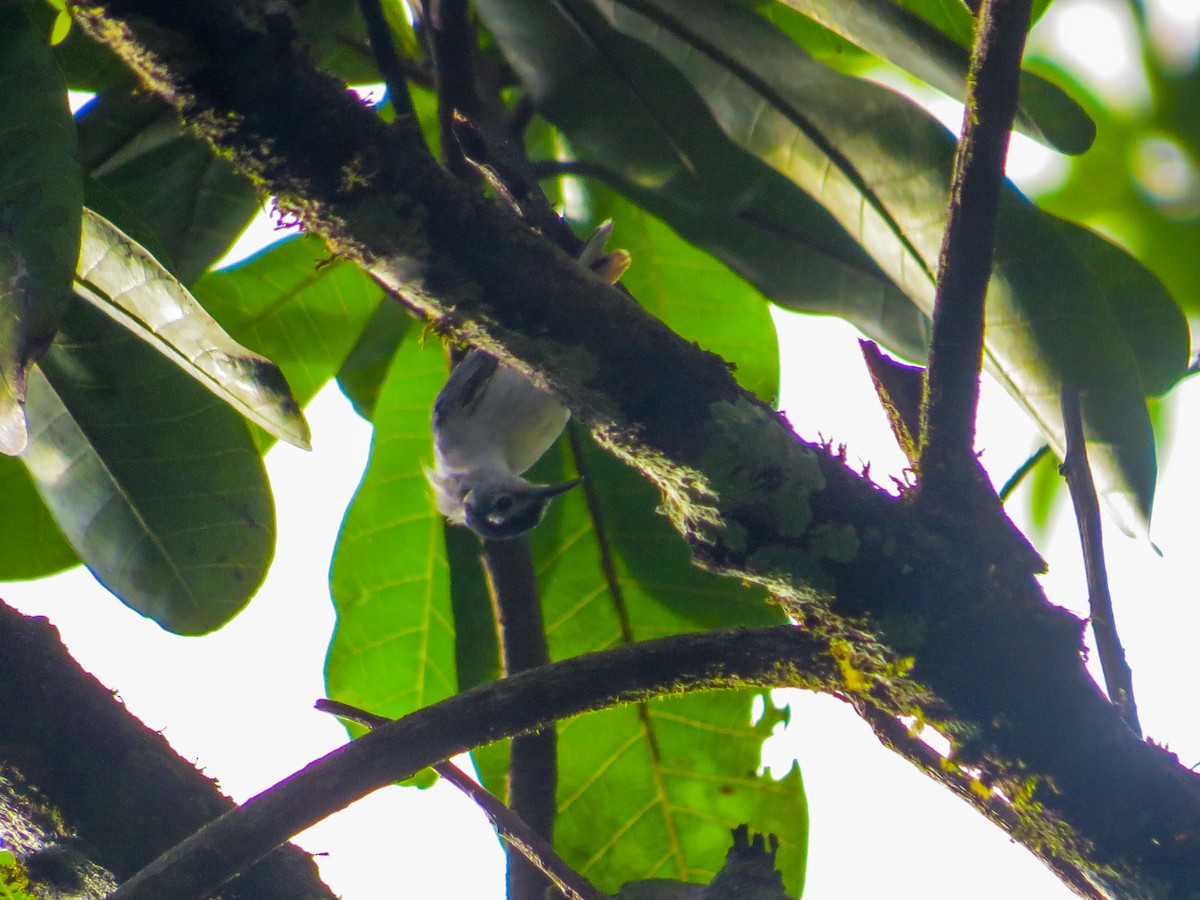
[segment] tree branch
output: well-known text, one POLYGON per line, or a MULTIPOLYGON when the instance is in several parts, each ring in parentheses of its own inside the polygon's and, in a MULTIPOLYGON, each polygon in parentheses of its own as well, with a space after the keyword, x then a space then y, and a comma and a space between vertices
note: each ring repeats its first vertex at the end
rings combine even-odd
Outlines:
POLYGON ((763 585, 837 655, 845 691, 860 683, 858 671, 890 666, 887 690, 854 695, 882 716, 920 715, 951 739, 955 764, 979 772, 978 781, 1010 797, 1019 816, 1013 836, 1039 855, 1051 852, 1106 893, 1200 892, 1200 780, 1165 749, 1137 740, 1097 689, 1081 663, 1081 622, 1047 602, 1027 566, 982 551, 951 530, 932 526, 920 506, 899 502, 870 485, 826 449, 797 440, 785 419, 740 389, 721 359, 690 344, 528 229, 504 207, 471 195, 432 160, 427 150, 346 97, 343 86, 301 58, 291 26, 276 15, 250 25, 244 6, 218 1, 166 5, 150 0, 110 0, 72 7, 83 29, 115 49, 149 89, 170 100, 188 122, 343 255, 356 260, 443 330, 484 348, 554 391, 607 449, 636 467, 661 489, 664 509, 702 567, 763 585))
MULTIPOLYGON (((585 878, 570 867, 557 855, 548 841, 535 829, 451 762, 444 760, 431 766, 437 773, 455 786, 480 807, 496 830, 513 850, 518 852, 541 872, 571 900, 608 900, 607 895, 600 892, 585 878)), ((318 710, 355 721, 372 729, 386 724, 392 720, 366 712, 341 702, 322 699, 314 704, 318 710)))
MULTIPOLYGON (((384 725, 315 762, 198 831, 122 885, 108 900, 196 900, 208 896, 227 880, 291 836, 375 790, 407 778, 423 768, 482 744, 546 727, 557 720, 600 708, 690 690, 754 686, 830 687, 840 682, 841 674, 824 641, 790 625, 669 637, 572 659, 486 684, 384 725)), ((874 669, 865 673, 873 689, 889 692, 874 669)))
MULTIPOLYGON (((4 696, 0 727, 0 767, 11 789, 14 771, 55 809, 40 820, 44 827, 13 811, 5 797, 0 796, 0 843, 22 855, 62 848, 65 839, 78 839, 74 847, 123 880, 208 822, 235 807, 232 801, 220 794, 215 783, 177 755, 161 735, 149 729, 129 713, 113 693, 80 668, 60 642, 57 632, 44 618, 27 618, 0 602, 0 680, 4 696)), ((310 856, 290 845, 271 854, 226 889, 226 900, 333 900, 333 894, 320 881, 310 856)))
MULTIPOLYGON (((499 629, 500 645, 504 674, 508 676, 548 664, 550 660, 539 590, 528 539, 520 538, 507 541, 482 541, 482 559, 499 629)), ((508 777, 508 802, 514 814, 549 844, 553 844, 557 789, 557 732, 553 726, 512 738, 508 777)), ((542 900, 550 883, 542 870, 510 847, 508 854, 508 900, 542 900)))
POLYGON ((1105 564, 1100 509, 1087 455, 1078 390, 1069 385, 1063 385, 1061 402, 1065 428, 1066 450, 1063 468, 1078 524, 1088 589, 1090 617, 1108 695, 1129 727, 1138 735, 1142 734, 1133 689, 1132 677, 1118 633, 1105 564))
POLYGON ((1031 13, 1031 0, 984 0, 978 19, 968 82, 967 112, 956 155, 948 218, 941 250, 923 414, 921 450, 918 466, 921 499, 934 507, 952 508, 963 484, 973 477, 975 424, 983 351, 985 298, 991 275, 997 214, 1009 137, 1017 107, 1022 56, 1031 13))

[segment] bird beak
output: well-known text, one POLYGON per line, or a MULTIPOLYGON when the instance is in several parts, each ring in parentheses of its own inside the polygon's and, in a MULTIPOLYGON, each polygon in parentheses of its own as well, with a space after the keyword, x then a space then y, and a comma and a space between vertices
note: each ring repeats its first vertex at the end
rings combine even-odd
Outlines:
POLYGON ((567 482, 553 485, 536 485, 533 492, 535 496, 548 499, 552 498, 564 493, 578 485, 582 482, 583 478, 578 478, 567 482))

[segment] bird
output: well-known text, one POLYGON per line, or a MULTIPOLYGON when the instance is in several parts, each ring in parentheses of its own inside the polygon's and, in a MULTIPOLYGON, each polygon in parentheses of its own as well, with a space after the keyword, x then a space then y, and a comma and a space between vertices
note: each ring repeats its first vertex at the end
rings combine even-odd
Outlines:
MULTIPOLYGON (((552 500, 579 484, 580 478, 553 485, 536 485, 522 477, 555 442, 569 421, 570 413, 553 395, 482 349, 472 348, 450 374, 434 404, 432 418, 434 467, 425 469, 439 512, 454 524, 466 526, 487 540, 506 540, 523 535, 539 524, 552 500)), ((577 260, 609 283, 616 283, 630 263, 625 251, 604 251, 612 226, 610 220, 602 224, 586 243, 577 260)))

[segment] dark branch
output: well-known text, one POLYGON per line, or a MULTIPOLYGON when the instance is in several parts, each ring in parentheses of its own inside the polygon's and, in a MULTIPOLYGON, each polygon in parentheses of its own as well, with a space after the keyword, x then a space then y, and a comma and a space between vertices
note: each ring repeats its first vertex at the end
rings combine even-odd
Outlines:
MULTIPOLYGON (((608 896, 600 892, 585 878, 570 867, 555 852, 549 842, 519 816, 447 759, 431 766, 437 773, 456 787, 480 807, 496 830, 510 847, 514 848, 572 900, 608 900, 608 896)), ((323 699, 315 703, 316 709, 356 722, 372 729, 384 725, 393 720, 364 711, 338 701, 323 699)))
POLYGON ((479 108, 474 71, 474 43, 465 0, 423 0, 430 14, 426 17, 429 28, 438 102, 438 118, 443 158, 451 172, 467 183, 478 181, 478 173, 467 159, 456 132, 455 121, 460 116, 469 122, 478 117, 479 108))
POLYGON ((967 113, 956 156, 949 212, 940 258, 923 417, 919 471, 921 499, 935 508, 952 508, 962 484, 971 478, 983 343, 985 298, 992 268, 996 222, 1009 137, 1017 107, 1022 56, 1031 13, 1031 0, 985 0, 978 19, 970 69, 967 113))
POLYGON ((1087 456, 1078 389, 1064 384, 1061 399, 1066 439, 1066 451, 1063 468, 1078 524, 1088 589, 1090 617, 1108 695, 1129 727, 1140 736, 1141 730, 1133 689, 1132 674, 1119 638, 1107 575, 1103 545, 1100 508, 1087 456))
MULTIPOLYGON (((545 665, 550 662, 539 590, 528 540, 522 538, 506 541, 483 541, 482 560, 497 621, 504 675, 509 676, 545 665)), ((514 814, 549 844, 553 843, 557 788, 557 732, 553 726, 515 737, 512 741, 508 776, 508 801, 514 814)), ((540 868, 510 849, 508 856, 508 900, 543 900, 549 882, 540 868)))
POLYGON ((406 121, 408 127, 419 130, 418 118, 408 90, 406 78, 408 74, 395 48, 392 34, 379 0, 359 0, 359 7, 366 25, 371 50, 380 73, 384 80, 397 117, 406 121))
MULTIPOLYGON (((0 844, 23 855, 64 846, 88 854, 90 861, 125 879, 208 822, 235 806, 219 792, 215 783, 177 755, 162 736, 139 722, 109 690, 80 668, 61 643, 55 629, 44 618, 27 618, 0 602, 0 681, 4 695, 0 726, 0 781, 8 781, 8 789, 0 789, 0 844), (18 785, 18 778, 55 810, 33 822, 13 808, 7 797, 18 785)), ((310 856, 289 845, 269 855, 225 890, 227 900, 332 900, 333 894, 320 881, 310 856)))
POLYGON ((198 900, 217 890, 224 882, 298 832, 373 791, 476 746, 546 727, 559 719, 610 706, 688 690, 754 686, 830 687, 841 679, 825 642, 789 625, 763 629, 742 629, 666 638, 568 660, 484 685, 382 726, 318 760, 197 832, 121 886, 108 900, 198 900))

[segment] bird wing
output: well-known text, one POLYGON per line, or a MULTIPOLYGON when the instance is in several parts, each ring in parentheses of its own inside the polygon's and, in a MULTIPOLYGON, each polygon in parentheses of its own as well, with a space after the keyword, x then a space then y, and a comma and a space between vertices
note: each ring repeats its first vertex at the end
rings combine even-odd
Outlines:
POLYGON ((454 425, 455 421, 471 411, 480 401, 499 364, 496 358, 478 349, 472 349, 452 371, 435 402, 433 410, 433 423, 435 430, 454 425))

